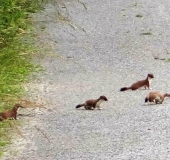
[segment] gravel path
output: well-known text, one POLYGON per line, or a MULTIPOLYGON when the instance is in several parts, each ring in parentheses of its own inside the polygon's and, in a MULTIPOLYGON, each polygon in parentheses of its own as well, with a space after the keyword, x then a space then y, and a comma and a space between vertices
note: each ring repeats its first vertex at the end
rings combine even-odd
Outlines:
POLYGON ((37 29, 45 25, 45 30, 41 32, 41 39, 45 45, 53 46, 57 55, 62 58, 48 58, 41 62, 47 69, 46 73, 33 82, 30 91, 32 97, 37 96, 47 103, 48 109, 41 109, 35 117, 29 119, 29 123, 26 123, 21 129, 25 138, 19 137, 10 148, 10 152, 7 152, 4 160, 10 159, 19 160, 72 160, 112 160, 166 160, 170 159, 170 109, 169 107, 170 99, 166 99, 162 105, 148 105, 144 104, 144 99, 150 90, 119 92, 119 88, 127 86, 138 80, 144 79, 148 73, 153 73, 155 77, 152 82, 151 87, 164 93, 170 92, 170 63, 162 60, 156 60, 153 58, 168 58, 170 51, 170 9, 170 1, 152 0, 140 0, 136 1, 128 0, 121 0, 117 1, 109 0, 95 0, 67 1, 59 3, 62 12, 71 19, 71 22, 61 16, 57 16, 56 3, 47 5, 45 11, 36 15, 37 29), (102 110, 87 111, 83 109, 76 110, 75 106, 80 103, 92 98, 97 98, 101 95, 105 95, 109 99, 108 103, 102 103, 102 110))

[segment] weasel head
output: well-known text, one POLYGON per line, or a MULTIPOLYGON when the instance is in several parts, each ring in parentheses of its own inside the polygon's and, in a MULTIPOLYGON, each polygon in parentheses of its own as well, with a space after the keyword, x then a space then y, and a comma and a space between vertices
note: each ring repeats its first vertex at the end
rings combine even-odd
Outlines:
POLYGON ((102 100, 107 101, 109 100, 105 97, 107 96, 100 96, 101 97, 98 99, 102 100))
POLYGON ((23 108, 24 107, 19 104, 15 104, 13 108, 13 110, 17 111, 19 107, 23 108))
POLYGON ((151 79, 155 77, 154 76, 153 74, 148 74, 147 78, 151 79))
POLYGON ((166 97, 170 97, 170 94, 167 93, 163 96, 166 97))

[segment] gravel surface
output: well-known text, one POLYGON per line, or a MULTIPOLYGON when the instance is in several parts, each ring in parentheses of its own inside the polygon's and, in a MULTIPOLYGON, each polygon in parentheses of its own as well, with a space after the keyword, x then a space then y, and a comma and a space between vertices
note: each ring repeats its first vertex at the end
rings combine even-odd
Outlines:
POLYGON ((51 57, 41 61, 42 65, 47 68, 47 71, 33 82, 29 84, 29 96, 41 98, 47 105, 47 109, 43 109, 32 111, 36 115, 33 117, 25 117, 25 125, 20 128, 25 138, 18 136, 8 150, 2 160, 8 160, 12 159, 17 160, 72 160, 120 160, 166 160, 170 159, 170 111, 169 105, 170 99, 165 99, 164 103, 160 105, 154 105, 144 104, 144 98, 151 91, 145 90, 119 92, 119 88, 131 85, 138 80, 145 79, 148 73, 153 73, 155 76, 151 84, 152 90, 157 90, 163 93, 170 92, 170 63, 165 60, 159 60, 170 58, 170 32, 170 1, 166 0, 137 0, 139 1, 125 0, 114 1, 112 0, 91 0, 72 1, 66 0, 58 4, 62 12, 68 19, 57 14, 56 3, 46 5, 46 9, 40 13, 35 15, 36 26, 38 30, 44 25, 46 30, 40 31, 40 41, 45 45, 53 47, 58 58, 51 57), (97 98, 101 95, 105 95, 110 101, 102 103, 103 110, 88 111, 83 109, 75 109, 76 105, 92 98, 97 98))

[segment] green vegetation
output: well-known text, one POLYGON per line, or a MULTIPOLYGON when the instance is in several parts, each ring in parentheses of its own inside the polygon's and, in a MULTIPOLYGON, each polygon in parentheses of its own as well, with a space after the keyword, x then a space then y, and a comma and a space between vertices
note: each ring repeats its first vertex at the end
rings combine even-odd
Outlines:
MULTIPOLYGON (((17 98, 22 96, 25 90, 22 88, 22 84, 27 78, 30 73, 36 70, 37 66, 31 63, 32 52, 33 53, 35 49, 33 45, 33 37, 30 37, 32 24, 30 14, 37 11, 41 9, 40 7, 43 1, 37 0, 0 0, 0 69, 1 67, 0 74, 0 112, 6 110, 11 109, 16 101, 17 103, 17 98)), ((10 121, 6 121, 0 122, 0 149, 1 151, 4 146, 10 143, 10 136, 8 135, 11 128, 10 121)), ((0 157, 4 152, 0 151, 0 157)))
POLYGON ((140 35, 152 35, 152 33, 150 32, 142 32, 144 33, 140 33, 140 35))
POLYGON ((3 153, 4 152, 0 151, 0 157, 2 157, 3 153))
POLYGON ((141 14, 137 14, 136 17, 140 18, 143 17, 141 14))
POLYGON ((41 26, 41 31, 45 30, 45 26, 41 26))

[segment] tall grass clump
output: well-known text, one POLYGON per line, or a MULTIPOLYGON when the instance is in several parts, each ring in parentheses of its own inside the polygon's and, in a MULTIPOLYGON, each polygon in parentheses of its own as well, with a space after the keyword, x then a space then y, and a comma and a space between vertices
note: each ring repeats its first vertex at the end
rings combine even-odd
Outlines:
MULTIPOLYGON (((11 109, 16 101, 17 97, 21 97, 25 90, 22 87, 22 83, 27 79, 28 75, 36 69, 36 65, 31 62, 32 53, 33 53, 35 49, 33 45, 33 37, 29 36, 32 29, 32 25, 31 20, 30 13, 33 13, 41 9, 40 7, 43 1, 37 0, 0 0, 0 112, 6 110, 11 109)), ((9 121, 0 122, 0 157, 2 154, 2 148, 11 141, 8 134, 10 129, 9 121)))

